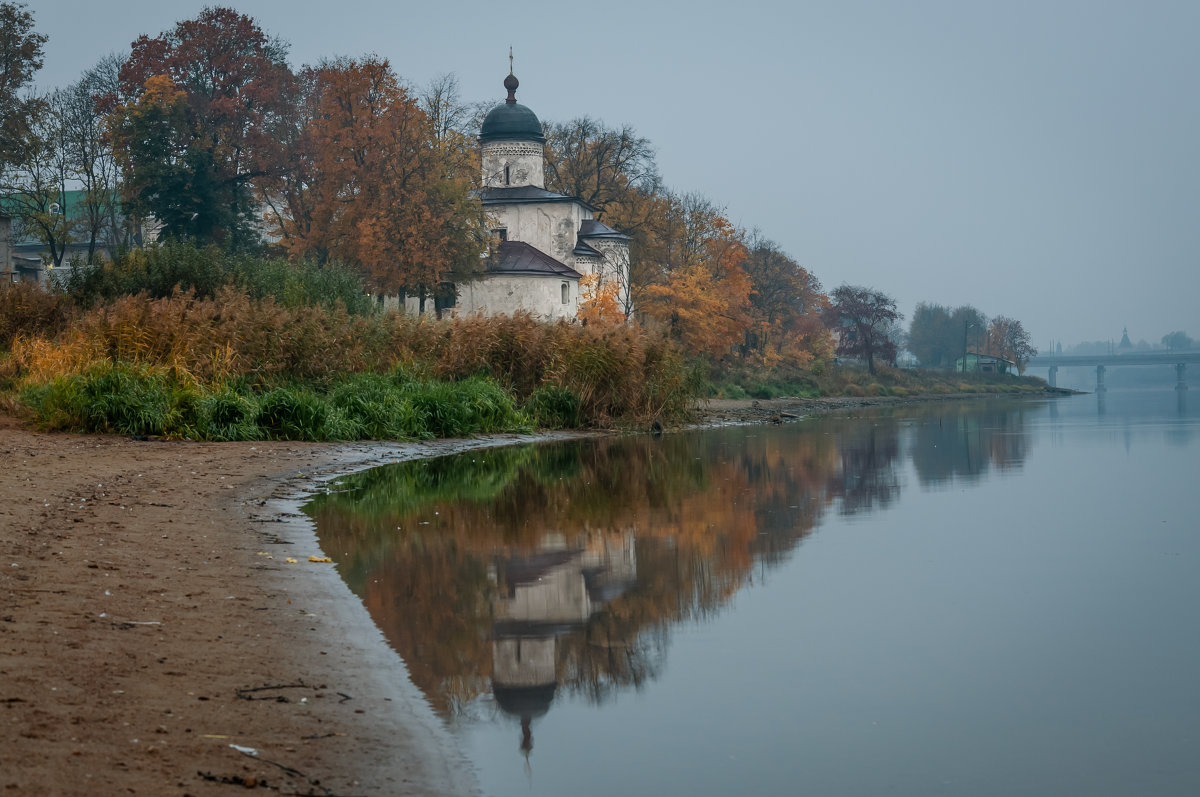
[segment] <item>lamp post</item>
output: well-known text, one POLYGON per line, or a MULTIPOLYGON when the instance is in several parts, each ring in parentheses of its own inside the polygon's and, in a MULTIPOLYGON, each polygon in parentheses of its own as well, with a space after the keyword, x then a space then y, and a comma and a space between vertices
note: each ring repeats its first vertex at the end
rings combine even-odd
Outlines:
POLYGON ((961 372, 965 374, 967 367, 967 350, 968 330, 973 327, 978 327, 977 323, 969 321, 968 319, 964 318, 964 332, 963 355, 961 372))

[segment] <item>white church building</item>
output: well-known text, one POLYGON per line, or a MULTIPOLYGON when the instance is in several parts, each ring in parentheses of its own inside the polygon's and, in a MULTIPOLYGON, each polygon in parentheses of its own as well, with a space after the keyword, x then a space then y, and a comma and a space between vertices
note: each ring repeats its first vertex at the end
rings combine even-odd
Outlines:
POLYGON ((544 160, 544 137, 540 121, 531 109, 516 102, 517 79, 511 72, 504 80, 508 98, 485 116, 479 136, 482 158, 482 183, 478 193, 497 244, 482 277, 457 285, 458 295, 453 314, 511 315, 523 311, 547 320, 576 318, 581 302, 581 279, 596 274, 595 285, 616 285, 619 306, 628 307, 629 263, 629 237, 593 218, 594 208, 579 199, 545 189, 544 160))

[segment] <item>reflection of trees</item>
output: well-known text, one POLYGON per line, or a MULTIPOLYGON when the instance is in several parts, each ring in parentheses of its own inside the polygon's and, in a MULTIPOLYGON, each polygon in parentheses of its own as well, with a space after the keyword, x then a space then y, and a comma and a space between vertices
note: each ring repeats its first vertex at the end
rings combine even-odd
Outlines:
POLYGON ((897 426, 894 421, 881 423, 871 419, 846 419, 839 430, 840 470, 830 487, 830 493, 841 499, 841 513, 848 515, 890 506, 898 496, 900 488, 897 461, 900 449, 897 426))
MULTIPOLYGON (((649 438, 615 438, 573 443, 475 451, 453 457, 394 465, 346 478, 306 508, 316 520, 322 543, 408 666, 412 677, 439 711, 454 715, 491 689, 501 707, 526 719, 546 710, 559 691, 600 703, 623 689, 638 688, 661 673, 674 624, 715 614, 762 569, 786 560, 834 500, 845 514, 887 507, 899 496, 900 428, 911 412, 834 417, 777 430, 731 429, 649 438)), ((980 411, 980 406, 941 405, 918 415, 914 460, 921 475, 977 473, 982 462, 1006 468, 1023 460, 1028 445, 1020 411, 980 411)))
POLYGON ((956 404, 935 408, 928 408, 917 414, 912 458, 921 485, 947 483, 955 479, 977 481, 993 466, 1001 470, 1021 467, 1029 451, 1030 435, 1026 428, 1025 407, 1020 404, 956 404))
POLYGON ((831 439, 800 434, 746 438, 742 430, 662 437, 631 438, 473 452, 445 459, 399 464, 346 478, 307 508, 318 524, 324 549, 337 560, 350 586, 362 596, 385 635, 406 660, 413 678, 440 711, 454 712, 486 689, 493 674, 493 642, 506 636, 555 639, 555 675, 563 689, 599 701, 619 689, 639 686, 660 672, 672 623, 718 611, 751 577, 756 557, 777 562, 810 532, 825 502, 819 499, 838 464, 831 439), (576 567, 596 597, 593 611, 574 625, 511 630, 496 614, 517 583, 558 576, 563 568, 576 567), (636 567, 620 590, 605 585, 612 572, 594 564, 594 554, 629 537, 634 540, 636 567))

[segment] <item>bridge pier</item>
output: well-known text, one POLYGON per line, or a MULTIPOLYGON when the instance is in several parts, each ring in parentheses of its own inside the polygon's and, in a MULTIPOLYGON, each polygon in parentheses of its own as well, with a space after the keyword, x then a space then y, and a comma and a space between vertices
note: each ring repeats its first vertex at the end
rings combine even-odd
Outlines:
POLYGON ((1106 369, 1105 365, 1098 365, 1096 369, 1097 382, 1096 389, 1097 394, 1106 392, 1107 389, 1104 383, 1104 377, 1106 369))
POLYGON ((1049 366, 1049 373, 1048 382, 1050 387, 1057 387, 1056 380, 1057 380, 1058 366, 1049 366))
POLYGON ((1176 391, 1185 391, 1189 389, 1185 379, 1185 373, 1186 363, 1177 363, 1175 367, 1177 374, 1177 383, 1175 387, 1176 391))

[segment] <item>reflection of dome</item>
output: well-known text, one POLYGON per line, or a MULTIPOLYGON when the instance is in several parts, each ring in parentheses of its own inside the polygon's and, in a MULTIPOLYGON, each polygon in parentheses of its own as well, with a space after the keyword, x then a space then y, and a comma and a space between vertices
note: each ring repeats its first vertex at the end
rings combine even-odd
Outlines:
POLYGON ((556 692, 557 684, 553 683, 533 686, 505 686, 493 683, 493 694, 498 705, 505 713, 525 719, 541 717, 548 712, 556 692))
POLYGON ((504 86, 508 91, 508 97, 504 104, 498 105, 487 114, 482 124, 479 139, 481 143, 504 140, 515 140, 545 142, 540 121, 533 111, 527 107, 516 102, 514 94, 519 83, 511 73, 505 80, 504 86))

